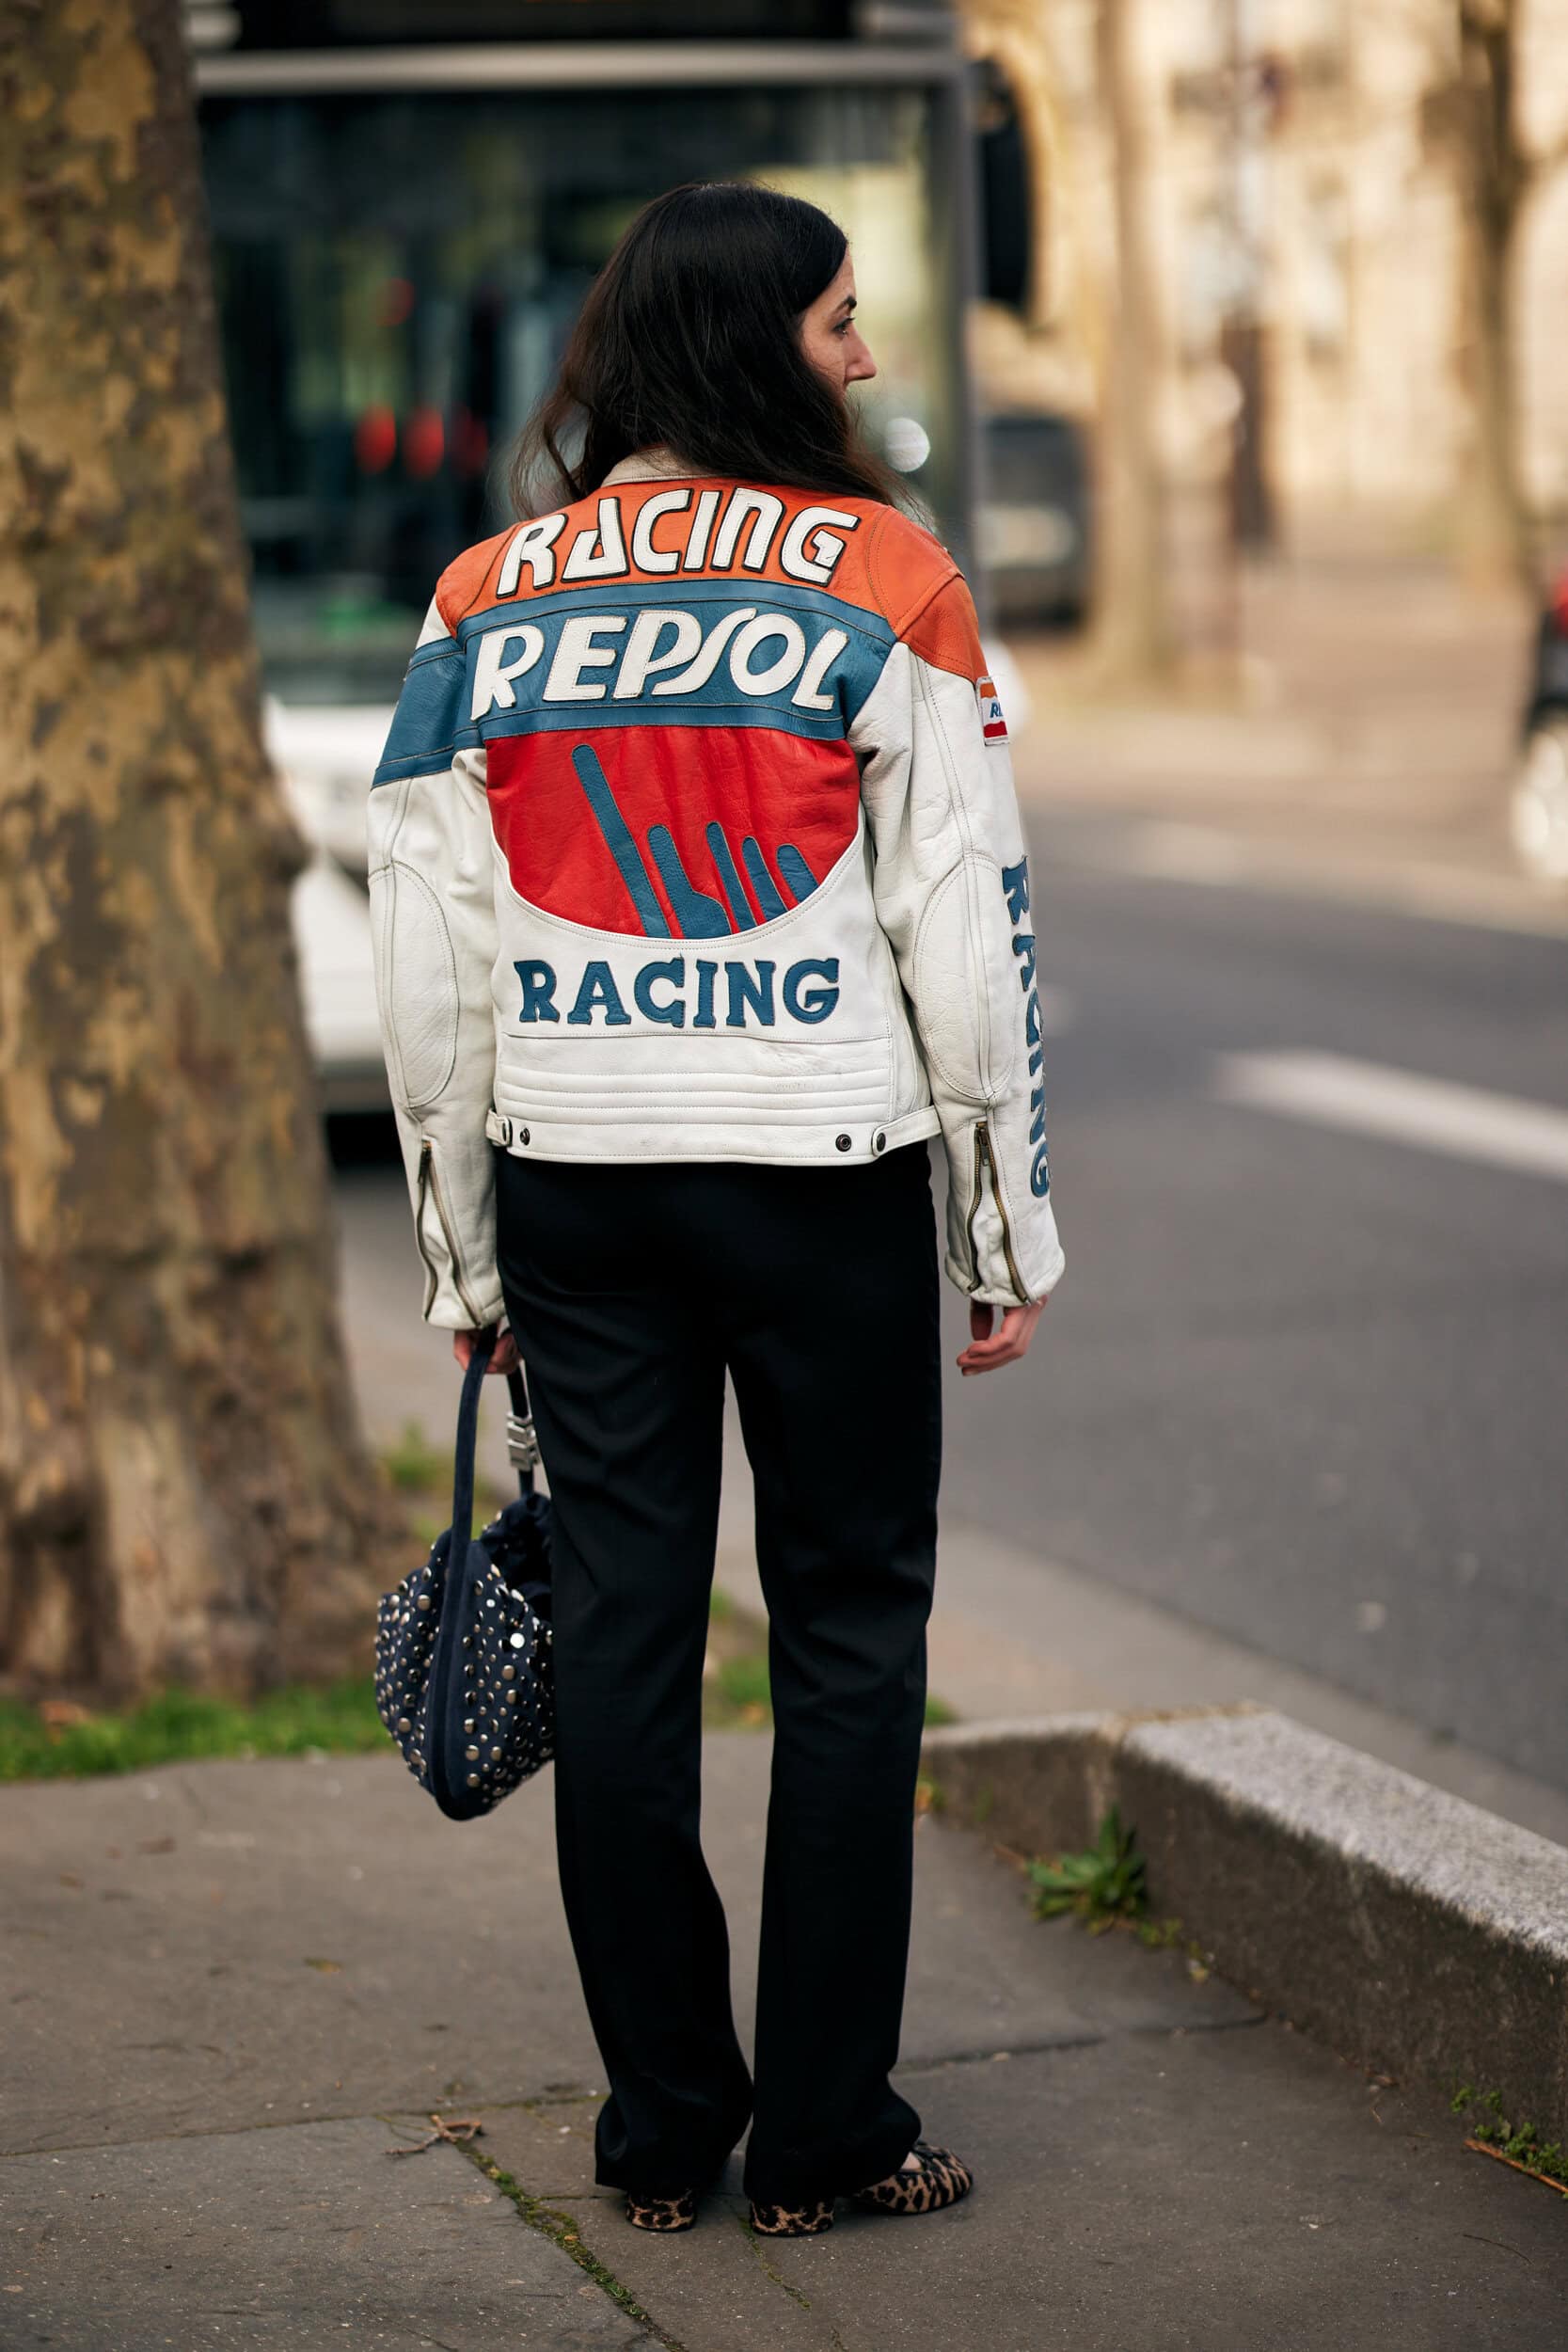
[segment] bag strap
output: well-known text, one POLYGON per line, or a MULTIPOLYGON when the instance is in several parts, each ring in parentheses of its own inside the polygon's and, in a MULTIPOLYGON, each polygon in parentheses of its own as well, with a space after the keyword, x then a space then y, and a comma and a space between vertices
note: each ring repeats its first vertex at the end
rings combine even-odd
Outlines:
POLYGON ((476 1334, 461 1389, 454 1452, 453 1488, 448 1567, 459 1566, 467 1560, 472 1531, 478 1415, 480 1397, 496 1336, 493 1329, 476 1334))

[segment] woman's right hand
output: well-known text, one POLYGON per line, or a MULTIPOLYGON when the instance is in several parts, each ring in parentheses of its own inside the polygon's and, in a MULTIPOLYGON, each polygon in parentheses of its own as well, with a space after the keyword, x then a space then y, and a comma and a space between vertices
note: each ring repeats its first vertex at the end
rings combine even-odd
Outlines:
MULTIPOLYGON (((516 1342, 509 1327, 499 1332, 485 1373, 505 1375, 519 1368, 520 1356, 516 1342)), ((475 1343, 482 1336, 481 1329, 454 1331, 452 1343, 454 1359, 466 1372, 470 1361, 475 1343)))

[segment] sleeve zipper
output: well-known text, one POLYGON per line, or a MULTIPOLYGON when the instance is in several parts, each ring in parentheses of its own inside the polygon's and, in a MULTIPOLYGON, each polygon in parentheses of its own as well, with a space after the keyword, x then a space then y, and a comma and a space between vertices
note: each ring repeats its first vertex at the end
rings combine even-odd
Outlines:
POLYGON ((434 1161, 434 1146, 428 1138, 421 1140, 419 1167, 416 1238, 426 1267, 429 1283, 423 1311, 427 1315, 439 1288, 439 1275, 427 1251, 423 1228, 424 1209, 427 1196, 434 1205, 448 1251, 454 1289, 473 1329, 481 1327, 482 1320, 465 1281, 460 1255, 441 1194, 434 1161))
POLYGON ((985 1173, 990 1172, 993 1196, 1001 1221, 1003 1248, 1009 1277, 1019 1303, 1027 1303, 1028 1295, 1018 1269, 1009 1225, 991 1149, 988 1123, 982 1120, 974 1125, 974 1174, 972 1202, 967 1222, 967 1234, 975 1289, 980 1282, 975 1224, 985 1173))

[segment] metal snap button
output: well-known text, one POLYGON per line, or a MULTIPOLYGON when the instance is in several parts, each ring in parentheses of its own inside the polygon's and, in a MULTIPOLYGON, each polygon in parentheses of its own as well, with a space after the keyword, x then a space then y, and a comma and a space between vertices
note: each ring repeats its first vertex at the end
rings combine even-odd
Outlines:
POLYGON ((526 1146, 531 1142, 531 1136, 529 1128, 525 1126, 519 1130, 519 1140, 526 1146))
POLYGON ((841 1133, 835 1139, 835 1148, 841 1152, 849 1151, 852 1147, 852 1140, 848 1133, 841 1133))
POLYGON ((872 1147, 874 1153, 880 1153, 885 1147, 887 1138, 883 1131, 878 1130, 872 1139, 872 1147))

